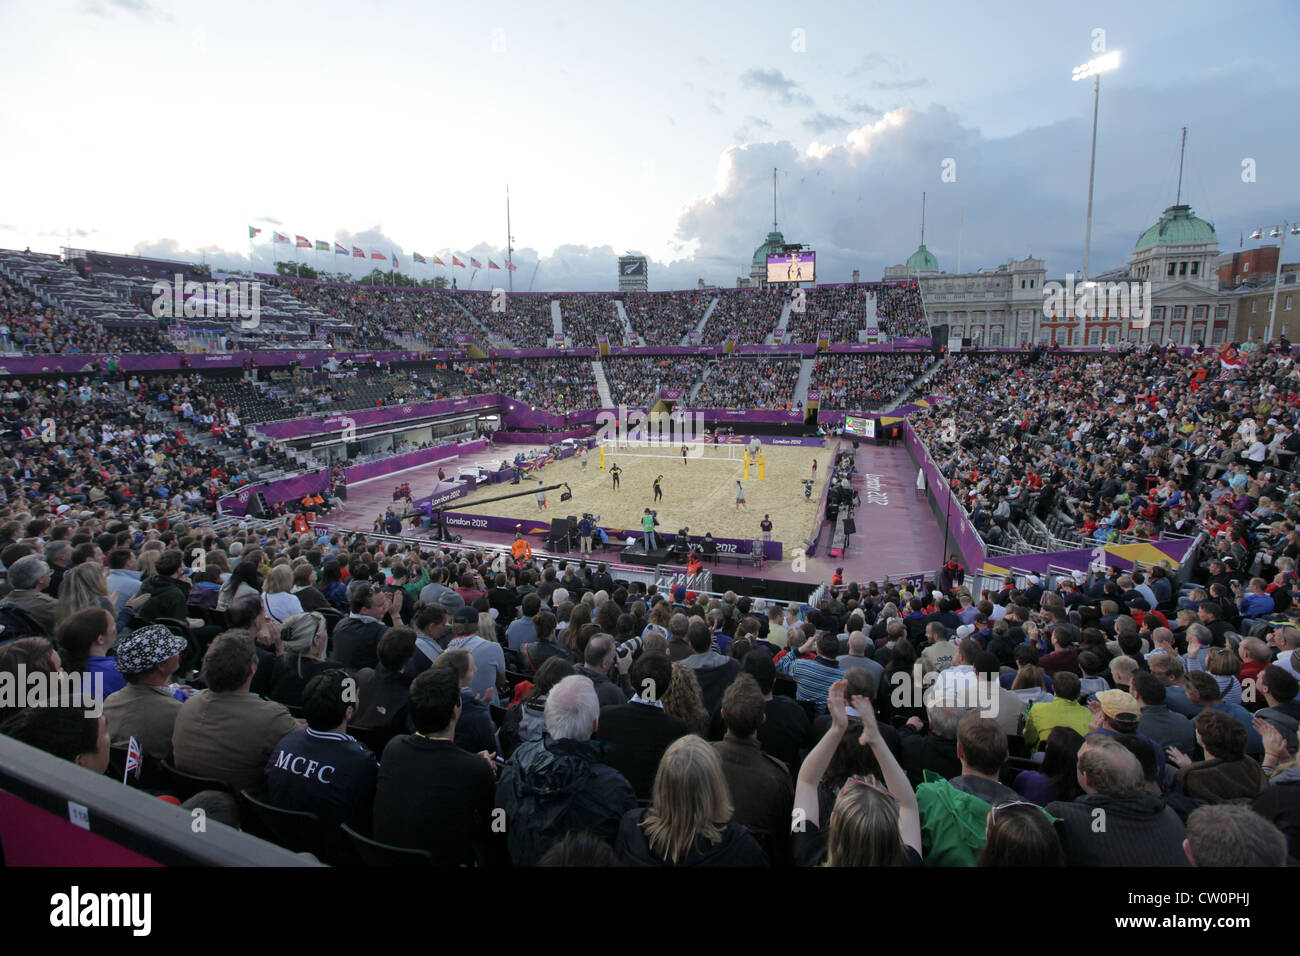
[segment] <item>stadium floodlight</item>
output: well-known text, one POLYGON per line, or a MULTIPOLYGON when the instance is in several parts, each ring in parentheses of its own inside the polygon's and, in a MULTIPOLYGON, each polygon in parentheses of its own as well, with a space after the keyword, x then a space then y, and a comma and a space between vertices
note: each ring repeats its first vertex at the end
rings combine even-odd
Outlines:
MULTIPOLYGON (((1093 199, 1094 187, 1100 75, 1119 67, 1119 51, 1111 51, 1075 68, 1071 79, 1076 82, 1091 76, 1094 80, 1094 108, 1085 237, 1085 245, 1081 279, 1086 282, 1089 278, 1093 199)), ((1086 343, 1086 316, 1080 319, 1080 335, 1079 344, 1086 343)))
MULTIPOLYGON (((1269 319, 1266 336, 1266 347, 1270 346, 1273 340, 1273 334, 1277 313, 1280 285, 1280 274, 1284 253, 1286 237, 1288 232, 1292 235, 1300 235, 1300 222, 1292 221, 1283 221, 1280 227, 1275 225, 1270 228, 1268 232, 1269 238, 1280 239, 1275 276, 1274 288, 1269 310, 1269 319)), ((1264 233, 1263 228, 1257 228, 1251 232, 1251 238, 1256 240, 1263 237, 1264 233)))

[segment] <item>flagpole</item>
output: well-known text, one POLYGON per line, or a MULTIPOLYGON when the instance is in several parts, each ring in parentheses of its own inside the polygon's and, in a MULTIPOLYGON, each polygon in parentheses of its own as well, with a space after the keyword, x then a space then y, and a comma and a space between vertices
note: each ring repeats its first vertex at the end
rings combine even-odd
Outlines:
POLYGON ((513 237, 511 231, 509 188, 507 183, 506 188, 507 236, 507 260, 508 286, 511 293, 513 292, 513 271, 510 267, 512 261, 513 237))

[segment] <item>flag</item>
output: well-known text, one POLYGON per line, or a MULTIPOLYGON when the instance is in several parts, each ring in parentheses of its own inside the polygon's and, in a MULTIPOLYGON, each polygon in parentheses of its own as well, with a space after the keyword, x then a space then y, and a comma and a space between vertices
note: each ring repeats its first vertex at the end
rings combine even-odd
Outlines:
POLYGON ((466 264, 462 262, 453 254, 452 258, 452 262, 453 266, 461 267, 464 268, 466 264))
POLYGON ((274 242, 281 242, 285 243, 289 242, 288 236, 277 232, 273 232, 273 238, 274 242))
POLYGON ((372 252, 370 258, 373 259, 383 260, 387 261, 387 255, 377 252, 372 252))
POLYGON ((141 775, 142 765, 142 749, 135 736, 130 736, 123 782, 126 785, 126 777, 133 773, 138 781, 141 775))
POLYGON ((348 255, 348 249, 335 241, 334 246, 334 250, 335 254, 348 255))
POLYGON ((317 240, 315 243, 315 251, 322 251, 329 252, 331 248, 329 242, 317 240))
POLYGON ((470 266, 476 269, 482 268, 481 264, 476 258, 470 257, 470 266))
POLYGON ((400 267, 398 257, 395 251, 392 256, 392 261, 394 269, 399 269, 400 267))
POLYGON ((249 238, 251 239, 258 235, 262 230, 259 228, 249 226, 249 238))
POLYGON ((434 264, 445 266, 445 264, 439 257, 435 255, 432 260, 434 264))
POLYGON ((353 246, 352 256, 358 258, 366 258, 364 251, 358 247, 353 246))
POLYGON ((517 267, 511 262, 507 262, 506 266, 507 270, 516 271, 517 267))
POLYGON ((295 237, 297 248, 312 248, 312 242, 299 235, 295 237))
POLYGON ((500 266, 496 265, 493 261, 489 259, 488 262, 488 269, 495 269, 500 270, 500 266))
POLYGON ((412 257, 415 262, 423 263, 427 264, 426 258, 417 252, 413 252, 412 257))

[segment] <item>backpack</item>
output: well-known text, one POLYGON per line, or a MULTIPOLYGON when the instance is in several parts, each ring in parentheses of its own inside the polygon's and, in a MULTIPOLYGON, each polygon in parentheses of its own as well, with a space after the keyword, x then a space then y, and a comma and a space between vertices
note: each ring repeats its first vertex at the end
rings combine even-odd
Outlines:
POLYGON ((9 602, 0 603, 0 645, 28 637, 49 637, 45 629, 27 610, 9 602))

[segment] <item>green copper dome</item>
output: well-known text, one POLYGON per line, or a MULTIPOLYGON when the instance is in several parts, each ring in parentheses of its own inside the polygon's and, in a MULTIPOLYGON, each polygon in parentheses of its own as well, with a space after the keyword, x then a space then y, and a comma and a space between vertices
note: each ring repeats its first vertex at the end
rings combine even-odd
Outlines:
POLYGON ((1135 245, 1135 253, 1157 246, 1166 245, 1201 244, 1218 244, 1217 235, 1213 226, 1208 222, 1195 216, 1190 206, 1184 205, 1176 205, 1167 208, 1158 222, 1143 233, 1135 245))
POLYGON ((926 248, 923 242, 916 251, 906 261, 906 267, 910 270, 921 272, 928 271, 938 271, 939 267, 936 257, 926 248))
POLYGON ((765 268, 767 255, 780 253, 785 243, 782 234, 776 230, 769 233, 765 242, 757 248, 753 256, 753 266, 765 268))

